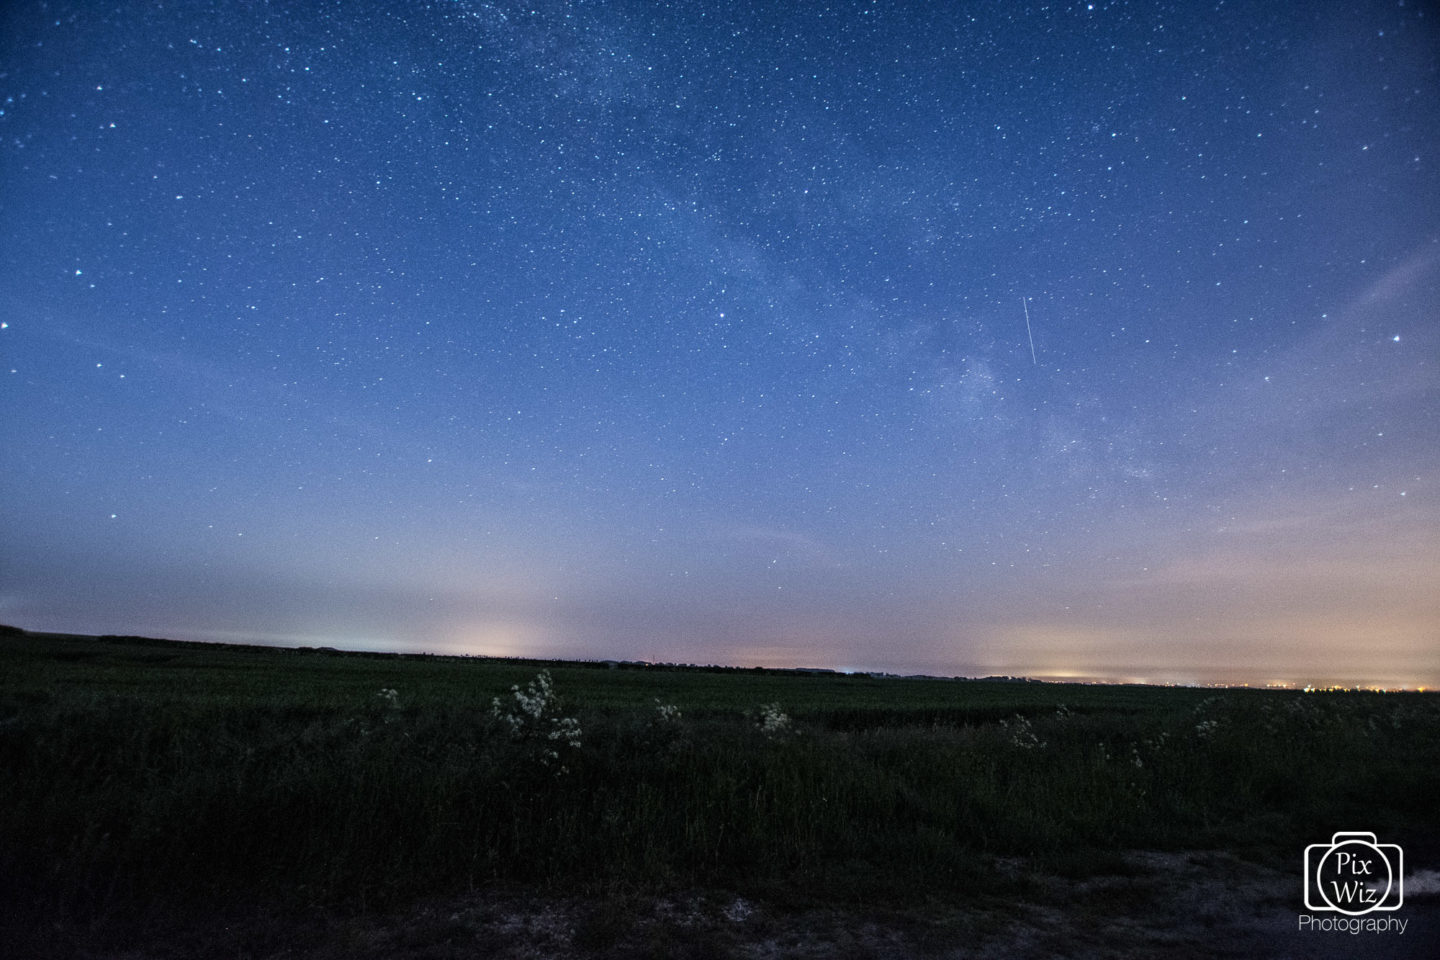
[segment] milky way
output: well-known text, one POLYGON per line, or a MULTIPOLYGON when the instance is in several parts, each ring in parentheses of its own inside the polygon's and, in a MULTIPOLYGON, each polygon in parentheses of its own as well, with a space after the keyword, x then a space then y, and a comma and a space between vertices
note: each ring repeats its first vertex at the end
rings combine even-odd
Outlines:
POLYGON ((0 619, 29 628, 385 649, 1147 680, 1423 684, 1440 683, 1440 106, 1440 23, 1417 3, 1115 3, 209 3, 8 3, 0 31, 0 443, 0 619))

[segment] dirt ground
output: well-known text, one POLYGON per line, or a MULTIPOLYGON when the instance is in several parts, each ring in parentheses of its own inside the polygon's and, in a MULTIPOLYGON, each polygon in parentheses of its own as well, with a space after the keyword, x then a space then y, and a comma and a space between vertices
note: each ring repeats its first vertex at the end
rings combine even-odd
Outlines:
MULTIPOLYGON (((1125 875, 1074 881, 1058 877, 1026 875, 1026 898, 857 912, 818 907, 779 907, 710 891, 600 903, 580 898, 545 898, 489 893, 429 902, 399 915, 313 918, 300 924, 249 918, 206 928, 158 932, 146 947, 118 952, 64 951, 75 957, 153 960, 219 956, 265 960, 626 960, 637 957, 658 960, 1015 960, 1157 958, 1434 958, 1440 949, 1440 874, 1420 870, 1395 918, 1407 921, 1404 934, 1299 931, 1299 873, 1274 870, 1215 852, 1165 853, 1147 851, 1127 853, 1125 875)), ((997 863, 998 871, 1024 871, 1023 863, 997 863)))

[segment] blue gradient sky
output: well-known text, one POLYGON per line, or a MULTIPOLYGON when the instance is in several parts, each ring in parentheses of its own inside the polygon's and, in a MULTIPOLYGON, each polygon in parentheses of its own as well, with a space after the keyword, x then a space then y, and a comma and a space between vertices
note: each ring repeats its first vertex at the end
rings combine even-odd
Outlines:
POLYGON ((7 3, 0 28, 0 313, 0 620, 39 629, 451 652, 1189 681, 1440 684, 1440 25, 1424 4, 1408 3, 477 3, 38 3, 7 3))

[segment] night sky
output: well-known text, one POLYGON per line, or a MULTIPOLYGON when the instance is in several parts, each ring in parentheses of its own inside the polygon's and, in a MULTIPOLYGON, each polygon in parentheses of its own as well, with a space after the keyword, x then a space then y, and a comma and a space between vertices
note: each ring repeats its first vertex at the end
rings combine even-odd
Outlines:
POLYGON ((1440 684, 1440 17, 1418 1, 1278 3, 586 2, 11 2, 0 21, 0 620, 30 629, 436 652, 1190 682, 1440 684))

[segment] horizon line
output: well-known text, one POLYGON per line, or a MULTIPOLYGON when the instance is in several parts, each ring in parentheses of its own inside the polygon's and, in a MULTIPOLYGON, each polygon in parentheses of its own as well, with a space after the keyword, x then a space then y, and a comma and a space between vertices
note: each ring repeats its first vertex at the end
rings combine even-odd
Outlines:
POLYGON ((949 674, 914 671, 902 673, 889 669, 866 667, 824 666, 798 662, 787 665, 681 661, 610 657, 566 657, 422 649, 406 650, 337 646, 335 641, 318 645, 302 643, 291 638, 269 641, 249 634, 243 639, 180 639, 121 633, 101 634, 29 629, 0 623, 0 631, 18 631, 20 635, 63 638, 132 640, 171 644, 188 644, 380 657, 415 657, 548 663, 642 668, 672 668, 702 670, 752 670, 873 677, 879 679, 918 679, 1088 685, 1138 686, 1208 689, 1286 690, 1300 692, 1338 692, 1347 691, 1435 693, 1428 684, 1410 681, 1384 684, 1337 680, 1333 678, 1302 680, 1289 679, 1210 681, 1142 675, 1024 672, 1014 673, 994 672, 983 675, 961 673, 949 674))

